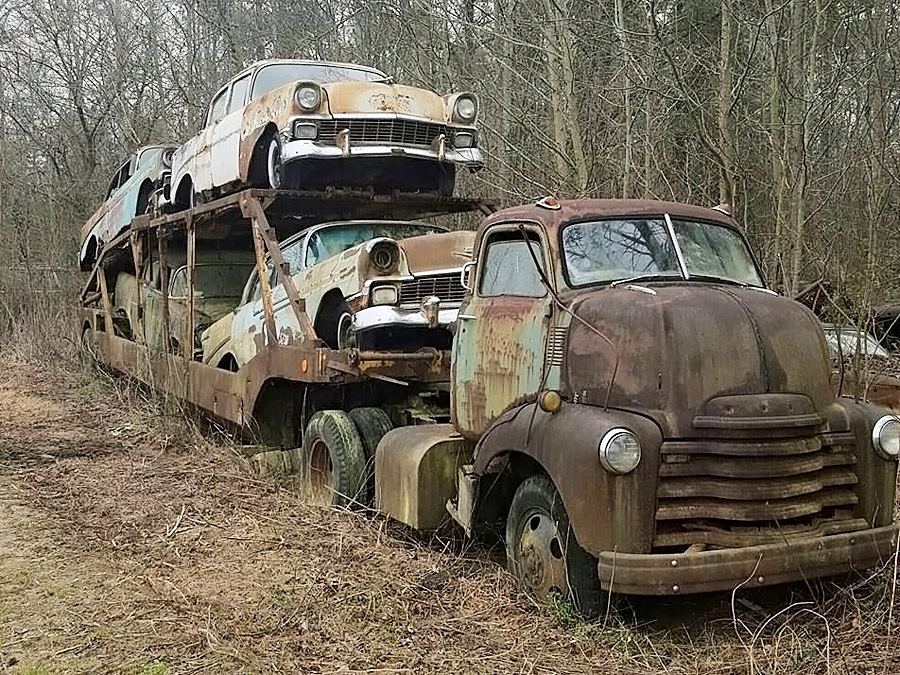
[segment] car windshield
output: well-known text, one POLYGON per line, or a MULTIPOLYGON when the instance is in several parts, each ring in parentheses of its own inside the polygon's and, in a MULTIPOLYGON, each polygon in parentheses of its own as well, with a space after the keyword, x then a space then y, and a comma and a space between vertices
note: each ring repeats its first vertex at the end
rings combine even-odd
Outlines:
POLYGON ((388 237, 394 239, 403 239, 428 234, 445 232, 444 228, 414 223, 350 223, 323 228, 315 232, 310 236, 306 254, 305 265, 310 266, 342 252, 352 247, 378 237, 388 237))
POLYGON ((305 80, 323 83, 347 81, 380 81, 387 78, 384 74, 373 70, 347 65, 334 65, 310 63, 281 63, 264 66, 257 71, 253 86, 251 99, 255 99, 276 88, 291 82, 305 80))
MULTIPOLYGON (((252 263, 223 263, 196 263, 194 271, 194 285, 195 291, 202 293, 204 298, 241 298, 247 279, 254 267, 252 263)), ((188 289, 187 284, 187 267, 181 267, 173 274, 170 296, 175 297, 186 297, 188 289)))
POLYGON ((671 233, 665 218, 655 217, 582 222, 569 225, 562 231, 562 247, 569 284, 574 287, 644 278, 684 278, 684 271, 690 276, 709 277, 740 284, 763 286, 761 277, 741 235, 729 228, 711 223, 672 219, 671 233), (679 252, 684 261, 685 271, 679 263, 679 252))

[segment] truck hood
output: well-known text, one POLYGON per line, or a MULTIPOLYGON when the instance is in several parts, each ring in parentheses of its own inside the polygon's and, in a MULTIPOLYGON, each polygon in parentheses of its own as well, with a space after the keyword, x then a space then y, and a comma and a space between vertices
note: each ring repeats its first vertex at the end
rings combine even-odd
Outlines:
POLYGON ((726 415, 748 416, 772 415, 783 416, 824 413, 834 401, 830 385, 830 364, 824 338, 816 316, 797 302, 749 288, 701 283, 654 285, 649 292, 626 287, 601 289, 573 302, 572 310, 596 331, 574 318, 571 323, 565 372, 570 395, 590 404, 610 407, 646 412, 659 423, 667 437, 693 437, 707 435, 695 419, 726 415))
POLYGON ((424 89, 402 85, 373 82, 335 82, 321 85, 326 94, 326 104, 331 115, 367 113, 398 114, 428 118, 437 121, 445 121, 447 116, 443 99, 437 93, 424 89))
POLYGON ((474 232, 460 230, 446 233, 430 234, 404 239, 398 242, 406 257, 410 273, 419 274, 444 271, 459 270, 464 264, 471 259, 475 236, 474 232))

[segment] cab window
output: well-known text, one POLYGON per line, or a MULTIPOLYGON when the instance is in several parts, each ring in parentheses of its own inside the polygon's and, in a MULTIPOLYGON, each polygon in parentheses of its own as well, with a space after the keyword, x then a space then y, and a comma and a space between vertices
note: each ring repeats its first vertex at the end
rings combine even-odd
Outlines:
POLYGON ((547 293, 535 264, 535 260, 546 269, 541 243, 536 233, 527 232, 527 240, 519 230, 502 232, 489 236, 482 260, 479 290, 480 296, 489 297, 508 295, 526 297, 542 297, 547 293))

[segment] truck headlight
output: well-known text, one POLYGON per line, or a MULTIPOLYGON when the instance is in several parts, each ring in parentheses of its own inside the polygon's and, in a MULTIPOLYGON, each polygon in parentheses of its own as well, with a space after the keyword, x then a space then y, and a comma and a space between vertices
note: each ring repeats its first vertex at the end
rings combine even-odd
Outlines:
POLYGON ((599 456, 602 466, 612 474, 623 474, 633 471, 639 464, 641 457, 641 449, 639 439, 630 431, 623 428, 614 428, 604 435, 599 446, 599 456))
POLYGON ((477 114, 477 104, 473 96, 469 95, 462 95, 457 98, 454 108, 456 114, 461 120, 470 121, 474 120, 477 114))
POLYGON ((308 112, 316 110, 319 106, 321 102, 321 90, 319 86, 314 83, 300 83, 295 90, 294 97, 295 101, 299 107, 308 112))
POLYGON ((900 420, 897 416, 891 415, 887 415, 880 418, 873 427, 872 436, 873 447, 883 458, 896 460, 900 454, 900 420))
POLYGON ((397 287, 393 285, 382 285, 373 287, 371 291, 370 302, 371 305, 397 305, 398 295, 397 287))

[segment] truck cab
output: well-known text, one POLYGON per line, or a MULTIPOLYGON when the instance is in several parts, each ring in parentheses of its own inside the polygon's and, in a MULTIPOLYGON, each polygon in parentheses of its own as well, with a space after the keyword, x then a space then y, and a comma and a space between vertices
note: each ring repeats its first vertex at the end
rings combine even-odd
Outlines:
POLYGON ((828 349, 818 320, 806 307, 770 291, 743 235, 727 211, 666 202, 630 200, 549 200, 501 211, 487 218, 477 233, 473 260, 464 271, 467 295, 461 307, 452 352, 451 421, 443 436, 413 429, 391 431, 376 452, 376 505, 399 519, 421 529, 438 525, 437 503, 443 499, 452 517, 470 531, 483 521, 504 520, 508 566, 521 583, 540 598, 558 590, 588 615, 606 606, 610 593, 664 595, 722 590, 820 577, 876 565, 893 555, 898 530, 892 518, 900 434, 898 418, 867 402, 833 396, 828 349), (404 485, 393 485, 394 475, 406 476, 404 485))

